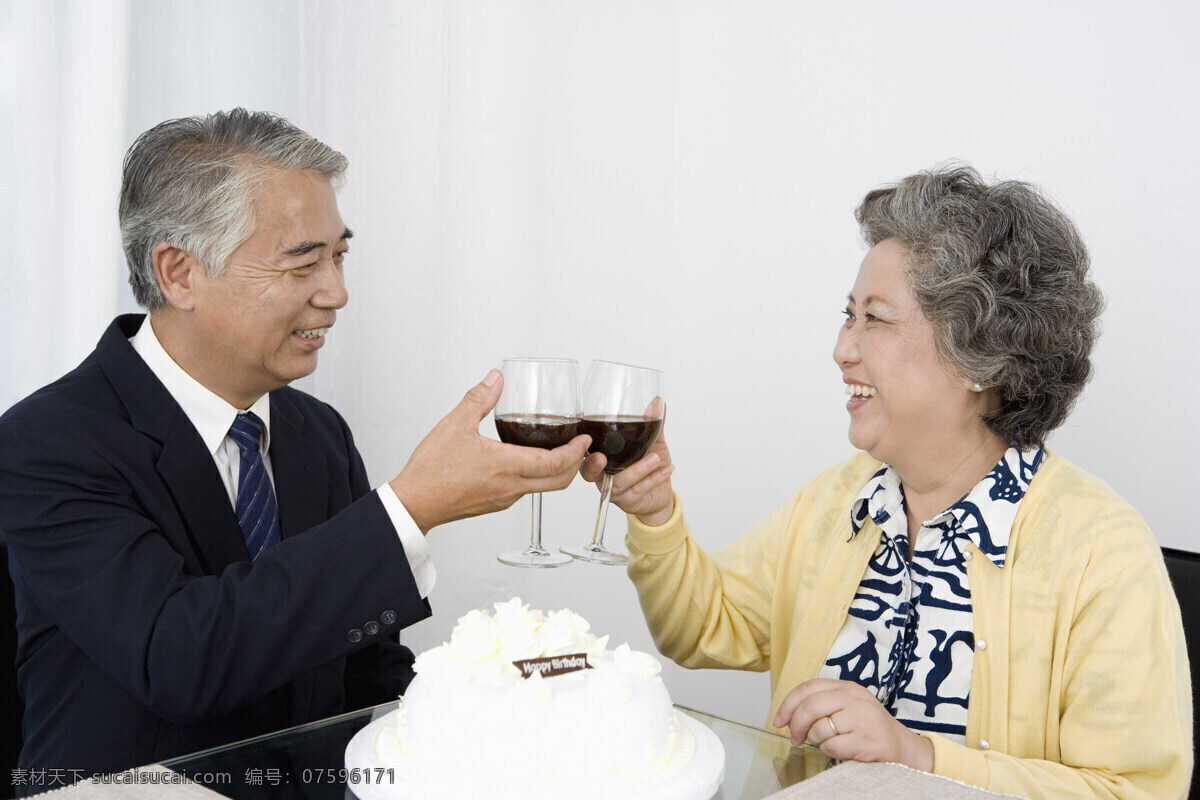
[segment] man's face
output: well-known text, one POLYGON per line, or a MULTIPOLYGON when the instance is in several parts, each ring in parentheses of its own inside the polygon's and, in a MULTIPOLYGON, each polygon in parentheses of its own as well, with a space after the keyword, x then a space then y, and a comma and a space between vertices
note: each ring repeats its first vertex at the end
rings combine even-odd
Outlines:
POLYGON ((333 187, 322 174, 306 171, 274 171, 263 180, 255 201, 257 229, 232 255, 224 272, 215 279, 201 273, 193 279, 193 332, 198 336, 208 373, 218 375, 219 386, 208 387, 239 408, 245 408, 266 393, 314 372, 327 329, 335 323, 336 311, 349 300, 341 272, 350 234, 340 216, 333 187))

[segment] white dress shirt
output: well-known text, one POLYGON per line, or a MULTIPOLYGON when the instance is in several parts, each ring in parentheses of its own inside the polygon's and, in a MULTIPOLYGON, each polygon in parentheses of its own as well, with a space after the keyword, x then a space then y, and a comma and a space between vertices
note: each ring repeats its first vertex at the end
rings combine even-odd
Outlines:
MULTIPOLYGON (((240 449, 228 433, 239 410, 198 382, 174 361, 161 345, 148 318, 131 340, 131 344, 179 405, 197 430, 213 458, 232 507, 236 509, 238 479, 240 464, 240 449)), ((385 482, 376 491, 401 541, 412 571, 417 589, 422 597, 428 597, 437 577, 427 542, 389 484, 385 482)), ((248 410, 256 414, 264 423, 264 440, 260 449, 264 464, 273 486, 274 480, 269 450, 271 423, 269 395, 263 395, 248 410)))

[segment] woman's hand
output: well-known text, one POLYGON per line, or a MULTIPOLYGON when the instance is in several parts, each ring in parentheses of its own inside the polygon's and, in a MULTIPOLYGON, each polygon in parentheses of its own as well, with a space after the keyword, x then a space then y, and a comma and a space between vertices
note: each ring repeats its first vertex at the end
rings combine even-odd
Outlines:
POLYGON ((868 689, 851 681, 827 679, 814 679, 800 684, 785 697, 774 719, 774 726, 789 728, 793 745, 805 742, 817 746, 824 755, 837 759, 870 762, 892 762, 929 772, 933 770, 933 746, 929 740, 911 731, 889 713, 868 689))
MULTIPOLYGON (((645 457, 614 475, 611 501, 624 511, 639 517, 644 524, 651 526, 661 525, 669 520, 674 511, 674 497, 670 477, 675 468, 662 432, 645 457)), ((586 458, 579 472, 589 482, 598 482, 603 473, 607 461, 603 453, 594 453, 586 458)))

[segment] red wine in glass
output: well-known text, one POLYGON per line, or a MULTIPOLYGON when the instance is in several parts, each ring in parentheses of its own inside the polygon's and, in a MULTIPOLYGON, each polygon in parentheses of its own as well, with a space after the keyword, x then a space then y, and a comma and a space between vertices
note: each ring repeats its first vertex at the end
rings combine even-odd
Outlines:
POLYGON ((505 414, 494 417, 499 439, 506 443, 529 447, 539 447, 545 449, 553 449, 568 443, 580 433, 581 423, 580 418, 545 414, 505 414))
POLYGON ((639 460, 656 440, 663 420, 629 416, 598 417, 584 416, 579 432, 593 437, 588 453, 603 452, 607 459, 606 472, 613 474, 624 469, 639 460))
MULTIPOLYGON (((504 360, 502 366, 504 381, 503 390, 496 407, 494 419, 499 439, 506 444, 552 449, 568 443, 579 433, 581 425, 577 362, 565 359, 523 358, 504 360)), ((571 559, 565 555, 549 551, 542 546, 541 493, 533 493, 530 545, 523 550, 504 552, 497 557, 503 563, 513 566, 536 568, 558 567, 570 563, 571 559)))
POLYGON ((625 565, 629 556, 607 550, 603 543, 607 513, 610 503, 613 475, 631 465, 644 456, 656 440, 662 426, 665 409, 662 393, 662 373, 658 370, 606 361, 595 361, 589 370, 583 393, 583 416, 580 431, 592 437, 589 453, 602 452, 608 460, 600 482, 601 499, 591 543, 582 546, 562 547, 560 551, 580 560, 607 565, 625 565))

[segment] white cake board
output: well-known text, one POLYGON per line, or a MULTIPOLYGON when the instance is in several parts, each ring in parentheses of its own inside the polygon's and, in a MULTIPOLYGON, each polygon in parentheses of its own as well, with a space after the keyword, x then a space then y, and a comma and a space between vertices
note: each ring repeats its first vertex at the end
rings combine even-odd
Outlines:
MULTIPOLYGON (((678 772, 657 783, 622 790, 612 797, 622 800, 710 800, 718 791, 724 776, 725 753, 719 738, 704 724, 685 714, 675 711, 675 718, 681 729, 691 734, 695 743, 695 753, 690 763, 678 772)), ((398 709, 370 723, 355 735, 346 748, 345 763, 350 776, 370 770, 373 781, 379 769, 389 769, 396 766, 382 762, 376 744, 380 735, 387 731, 395 732, 398 709)), ((407 786, 402 775, 397 774, 396 783, 382 782, 349 782, 349 788, 361 800, 448 800, 445 794, 440 792, 434 797, 422 797, 407 786)), ((482 787, 474 797, 496 797, 496 786, 482 787)))

